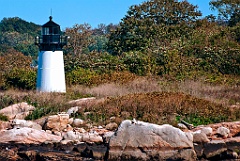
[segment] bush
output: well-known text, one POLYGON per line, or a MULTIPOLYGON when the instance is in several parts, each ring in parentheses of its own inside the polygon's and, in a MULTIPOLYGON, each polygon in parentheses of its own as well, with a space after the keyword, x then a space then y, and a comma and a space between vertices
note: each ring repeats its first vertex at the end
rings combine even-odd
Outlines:
POLYGON ((139 52, 127 52, 129 53, 124 53, 123 58, 122 56, 123 62, 126 66, 129 71, 138 75, 145 75, 149 74, 152 68, 151 57, 143 53, 139 52))
POLYGON ((80 68, 89 69, 99 74, 105 73, 109 73, 112 71, 121 71, 125 69, 124 65, 120 59, 118 57, 110 55, 109 53, 100 53, 92 52, 88 54, 83 54, 78 57, 71 55, 66 55, 64 58, 65 66, 65 70, 67 73, 73 71, 73 70, 77 70, 80 68))
POLYGON ((13 88, 24 89, 31 90, 36 88, 36 71, 32 69, 16 68, 15 68, 8 73, 5 73, 4 77, 5 81, 5 89, 13 88))
POLYGON ((96 73, 95 72, 88 69, 78 68, 73 70, 72 71, 67 73, 66 76, 67 84, 72 85, 80 84, 89 85, 91 84, 91 80, 95 75, 96 77, 96 73))

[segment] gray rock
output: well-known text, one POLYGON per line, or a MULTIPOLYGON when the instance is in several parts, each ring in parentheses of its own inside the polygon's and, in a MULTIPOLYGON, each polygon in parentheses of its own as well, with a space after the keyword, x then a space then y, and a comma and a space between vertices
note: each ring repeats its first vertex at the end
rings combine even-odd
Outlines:
POLYGON ((210 127, 205 127, 201 128, 201 133, 203 133, 207 135, 207 136, 211 136, 213 131, 214 130, 210 127))
POLYGON ((84 120, 80 119, 74 119, 73 122, 73 126, 76 127, 81 127, 85 124, 84 120))
POLYGON ((193 135, 188 132, 184 132, 179 129, 167 124, 163 125, 158 125, 139 121, 133 122, 129 120, 124 120, 121 124, 115 134, 110 138, 109 148, 109 160, 118 160, 119 158, 129 160, 129 158, 135 160, 149 160, 153 158, 160 160, 175 159, 192 160, 196 160, 196 154, 193 149, 193 135))
POLYGON ((201 132, 202 133, 193 133, 193 142, 196 143, 205 143, 210 141, 207 136, 206 134, 201 132))
POLYGON ((223 137, 227 138, 229 136, 230 132, 230 130, 228 128, 224 127, 219 127, 216 132, 218 134, 222 136, 223 137))

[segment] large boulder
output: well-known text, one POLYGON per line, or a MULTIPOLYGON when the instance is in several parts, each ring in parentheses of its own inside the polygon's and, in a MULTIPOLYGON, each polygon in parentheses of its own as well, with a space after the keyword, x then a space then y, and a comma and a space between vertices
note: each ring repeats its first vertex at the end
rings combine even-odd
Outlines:
POLYGON ((179 129, 167 124, 163 125, 158 125, 139 121, 135 121, 125 120, 121 124, 115 134, 110 138, 109 149, 109 160, 169 160, 175 160, 179 159, 184 160, 196 160, 196 155, 193 149, 193 135, 188 132, 184 132, 179 129))
POLYGON ((34 144, 39 144, 47 141, 48 142, 59 142, 62 138, 62 137, 46 133, 46 132, 30 128, 26 127, 22 127, 24 128, 16 128, 8 130, 0 131, 0 137, 1 135, 0 143, 8 143, 12 142, 17 143, 34 144))
POLYGON ((10 120, 15 119, 23 119, 31 113, 35 108, 36 107, 32 106, 25 102, 21 102, 23 103, 14 104, 10 106, 4 108, 0 110, 0 113, 3 114, 9 118, 10 120))
POLYGON ((43 127, 44 130, 61 131, 67 128, 69 121, 69 115, 65 113, 60 113, 60 114, 49 116, 46 120, 46 122, 44 126, 43 127))

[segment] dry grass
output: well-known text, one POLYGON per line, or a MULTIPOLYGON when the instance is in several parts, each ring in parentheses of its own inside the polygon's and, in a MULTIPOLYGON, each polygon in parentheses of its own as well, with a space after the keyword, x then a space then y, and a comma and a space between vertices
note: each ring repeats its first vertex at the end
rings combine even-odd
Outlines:
POLYGON ((60 112, 65 111, 71 106, 66 102, 79 98, 93 96, 99 98, 104 98, 105 101, 96 102, 95 104, 89 104, 82 109, 79 116, 84 116, 84 112, 90 112, 92 115, 88 115, 87 119, 99 124, 103 124, 107 123, 110 117, 113 116, 117 117, 118 122, 124 119, 136 118, 140 120, 146 121, 159 124, 164 123, 176 124, 176 117, 180 117, 194 124, 203 124, 222 121, 238 120, 240 116, 239 108, 240 96, 240 88, 236 85, 232 86, 222 85, 213 85, 199 81, 187 80, 182 82, 153 77, 138 77, 132 81, 124 83, 106 83, 94 87, 78 86, 69 87, 66 94, 52 93, 40 93, 33 91, 28 91, 10 90, 0 93, 0 109, 14 103, 25 101, 33 105, 37 108, 28 119, 36 119, 43 116, 60 112))
POLYGON ((218 103, 223 105, 224 106, 229 106, 240 103, 240 87, 238 86, 218 85, 212 85, 200 82, 201 81, 191 81, 189 80, 178 84, 179 88, 179 91, 201 98, 208 100, 212 102, 218 103))
POLYGON ((91 95, 99 98, 121 96, 133 93, 137 93, 160 92, 182 92, 194 96, 198 98, 205 99, 215 103, 221 104, 225 106, 229 106, 240 103, 240 87, 235 85, 234 86, 222 85, 213 85, 199 81, 187 80, 179 82, 177 81, 167 81, 169 80, 154 78, 140 77, 125 84, 110 83, 98 85, 99 86, 92 87, 76 86, 71 88, 70 91, 75 91, 75 93, 80 93, 83 95, 91 95))
POLYGON ((79 92, 88 93, 99 98, 106 98, 106 100, 102 103, 85 107, 85 112, 92 112, 92 120, 104 123, 112 116, 117 116, 119 121, 123 119, 136 118, 141 120, 160 124, 163 123, 167 123, 176 124, 176 117, 178 116, 196 125, 222 121, 238 120, 240 116, 239 109, 231 105, 238 105, 240 101, 240 89, 238 86, 216 85, 211 85, 211 84, 199 81, 188 80, 180 82, 176 81, 171 81, 164 79, 142 77, 126 84, 121 84, 111 83, 89 88, 84 87, 78 88, 79 92), (233 107, 235 108, 228 108, 233 107))

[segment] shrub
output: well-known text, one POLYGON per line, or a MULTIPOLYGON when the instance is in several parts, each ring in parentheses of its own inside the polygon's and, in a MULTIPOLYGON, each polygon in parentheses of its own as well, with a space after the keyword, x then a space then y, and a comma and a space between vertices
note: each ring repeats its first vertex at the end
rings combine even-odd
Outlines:
POLYGON ((66 76, 66 78, 67 84, 72 85, 80 84, 89 85, 91 84, 91 80, 95 75, 96 77, 96 73, 95 72, 88 69, 79 68, 72 70, 73 71, 67 73, 66 76))
POLYGON ((4 75, 5 81, 5 85, 7 89, 12 87, 20 89, 28 89, 26 90, 35 89, 36 87, 36 71, 33 69, 15 68, 14 69, 10 71, 4 75))
POLYGON ((123 62, 126 66, 129 71, 138 75, 146 75, 150 73, 152 65, 151 62, 151 58, 147 55, 140 52, 127 52, 129 53, 124 53, 123 58, 122 56, 123 62))

